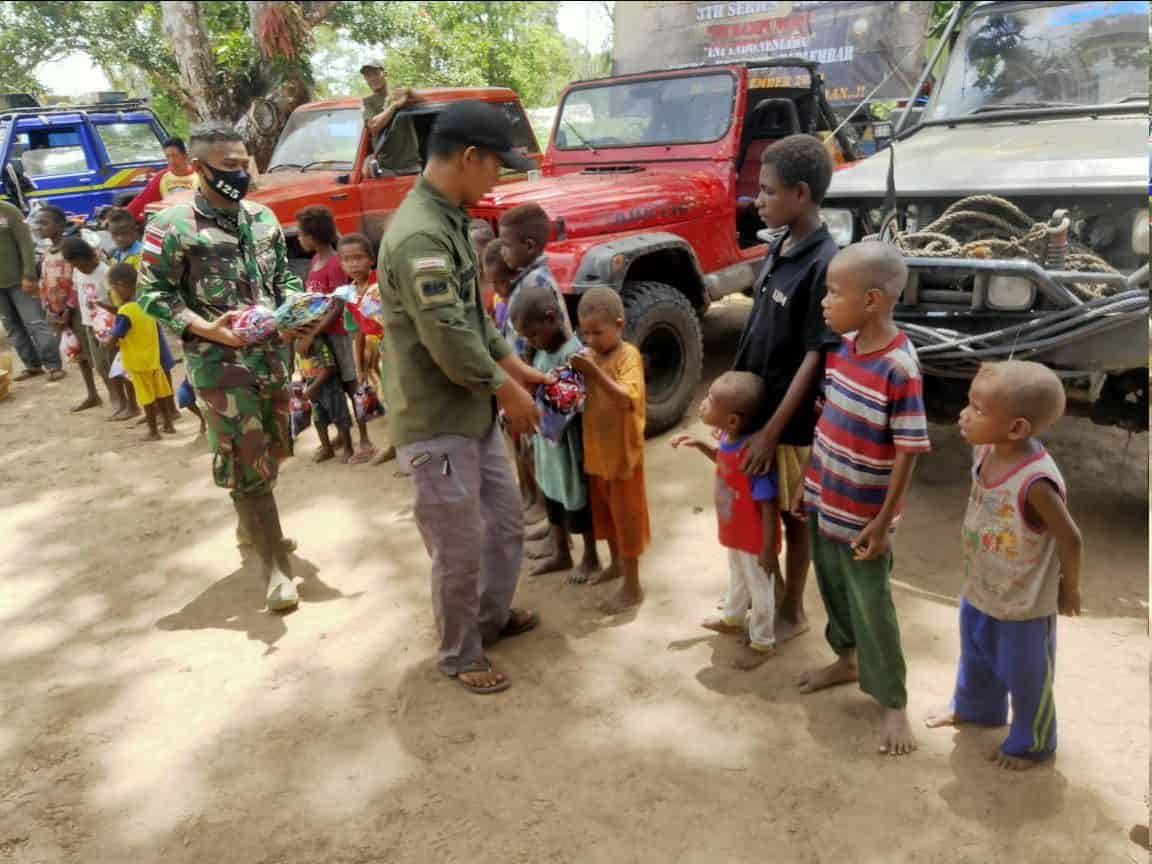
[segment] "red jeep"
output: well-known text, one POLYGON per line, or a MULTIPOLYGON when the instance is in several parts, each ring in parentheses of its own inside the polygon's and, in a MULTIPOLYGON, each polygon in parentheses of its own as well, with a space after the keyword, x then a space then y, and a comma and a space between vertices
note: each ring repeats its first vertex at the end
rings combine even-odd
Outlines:
POLYGON ((654 436, 678 423, 687 407, 701 376, 703 348, 699 317, 713 300, 751 289, 767 247, 753 201, 757 194, 761 152, 769 143, 798 132, 825 137, 838 165, 857 157, 847 129, 832 135, 838 123, 824 99, 822 78, 813 62, 790 59, 749 64, 705 67, 630 75, 572 84, 562 97, 539 179, 502 185, 473 208, 473 213, 495 224, 506 209, 532 201, 542 206, 555 224, 548 251, 550 266, 571 304, 589 287, 610 286, 622 293, 627 315, 627 338, 644 353, 648 391, 647 429, 654 436))

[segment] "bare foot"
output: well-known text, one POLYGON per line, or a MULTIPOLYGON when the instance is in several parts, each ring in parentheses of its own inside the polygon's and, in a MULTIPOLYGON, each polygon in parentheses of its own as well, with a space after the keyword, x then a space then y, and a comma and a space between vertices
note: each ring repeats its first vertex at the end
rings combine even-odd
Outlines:
POLYGON ((132 419, 141 415, 141 411, 138 407, 134 409, 127 408, 117 416, 115 416, 111 419, 118 421, 126 421, 132 419))
POLYGON ((1009 755, 1004 753, 999 747, 987 757, 989 761, 1006 770, 1017 771, 1023 771, 1031 769, 1037 764, 1036 760, 1028 759, 1009 755))
POLYGON ((738 625, 730 624, 720 617, 712 617, 704 620, 700 625, 704 628, 721 634, 744 635, 746 631, 742 624, 738 625))
POLYGON ((961 718, 951 706, 944 706, 930 712, 925 718, 925 725, 929 728, 936 728, 963 725, 965 721, 961 718))
POLYGON ((897 709, 887 708, 882 723, 882 742, 878 752, 882 754, 897 756, 909 754, 918 747, 905 709, 897 709))
POLYGON ((758 667, 776 655, 776 648, 759 649, 746 645, 732 662, 733 668, 745 671, 750 671, 758 667))
POLYGON ((541 560, 552 557, 557 553, 552 544, 548 542, 532 546, 526 546, 525 553, 525 557, 531 560, 541 560))
POLYGON ((321 447, 314 455, 313 458, 313 463, 319 463, 333 459, 335 456, 335 452, 330 447, 326 448, 321 447))
POLYGON ((143 426, 147 424, 147 416, 145 415, 140 417, 140 418, 135 425, 138 426, 143 426))
POLYGON ((804 693, 812 693, 822 689, 858 681, 858 668, 854 662, 844 657, 840 657, 833 664, 818 670, 811 670, 803 673, 798 680, 799 690, 804 693))
POLYGON ((525 539, 531 541, 538 541, 546 539, 550 536, 552 530, 550 525, 545 522, 527 529, 525 532, 525 539))
POLYGON ((775 617, 774 628, 777 646, 785 643, 809 631, 810 624, 806 616, 802 615, 797 619, 790 619, 783 616, 778 613, 775 617))
POLYGON ((107 419, 109 422, 118 421, 125 418, 126 406, 117 406, 111 415, 107 419))
POLYGON ((145 442, 156 442, 162 440, 161 435, 157 432, 149 432, 142 440, 145 442))
POLYGON ((570 555, 557 554, 548 558, 540 560, 529 569, 529 576, 541 576, 550 573, 572 569, 573 563, 570 555))
POLYGON ((354 451, 348 449, 342 450, 338 457, 338 463, 347 465, 354 456, 354 451))
POLYGON ((73 406, 70 410, 71 413, 76 413, 96 407, 100 406, 103 403, 99 397, 88 397, 81 402, 73 406))
POLYGON ((586 584, 591 577, 600 570, 599 565, 582 562, 579 566, 572 570, 567 574, 566 581, 568 584, 581 585, 586 584))
POLYGON ((170 421, 162 427, 162 431, 166 434, 177 434, 177 430, 170 421))
POLYGON ((388 446, 378 451, 369 464, 376 466, 383 464, 396 458, 396 450, 394 446, 388 446))
POLYGON ((611 615, 626 611, 640 605, 644 599, 643 590, 638 588, 631 590, 622 587, 613 597, 602 602, 598 607, 603 614, 611 615))
POLYGON ((591 575, 586 581, 588 585, 595 585, 600 584, 617 579, 620 575, 617 565, 613 564, 596 574, 591 575))

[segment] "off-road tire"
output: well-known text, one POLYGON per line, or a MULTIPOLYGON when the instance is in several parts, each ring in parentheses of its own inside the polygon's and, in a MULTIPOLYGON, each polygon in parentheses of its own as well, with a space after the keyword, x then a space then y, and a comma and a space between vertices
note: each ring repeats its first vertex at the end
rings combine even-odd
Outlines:
POLYGON ((664 283, 644 281, 624 283, 622 294, 626 316, 625 338, 640 349, 644 355, 647 392, 646 433, 649 438, 663 433, 679 422, 692 399, 702 374, 703 338, 699 320, 690 301, 673 286, 664 283))

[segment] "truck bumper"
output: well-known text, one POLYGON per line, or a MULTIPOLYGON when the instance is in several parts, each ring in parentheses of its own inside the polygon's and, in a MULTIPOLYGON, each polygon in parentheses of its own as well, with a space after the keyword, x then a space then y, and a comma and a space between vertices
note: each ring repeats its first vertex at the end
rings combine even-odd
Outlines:
POLYGON ((972 378, 982 362, 1024 358, 1046 363, 1064 378, 1098 377, 1149 366, 1149 302, 1147 265, 1131 275, 1115 273, 1048 270, 1028 260, 908 257, 910 279, 895 316, 915 344, 925 373, 944 378, 972 378), (1085 300, 1068 288, 1075 283, 1106 286, 1109 295, 1085 300))

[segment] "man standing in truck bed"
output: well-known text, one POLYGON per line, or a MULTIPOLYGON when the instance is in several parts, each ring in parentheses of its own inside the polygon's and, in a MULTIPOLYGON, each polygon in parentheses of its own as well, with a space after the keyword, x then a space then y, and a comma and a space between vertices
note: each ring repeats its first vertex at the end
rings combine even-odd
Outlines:
POLYGON ((393 122, 398 111, 417 102, 418 98, 410 88, 399 88, 393 97, 389 98, 388 86, 382 62, 373 61, 362 66, 360 72, 373 92, 363 100, 364 123, 371 136, 372 149, 380 167, 399 173, 417 173, 420 169, 420 157, 417 135, 411 118, 403 117, 393 122))

